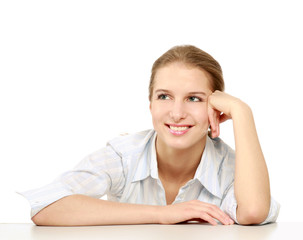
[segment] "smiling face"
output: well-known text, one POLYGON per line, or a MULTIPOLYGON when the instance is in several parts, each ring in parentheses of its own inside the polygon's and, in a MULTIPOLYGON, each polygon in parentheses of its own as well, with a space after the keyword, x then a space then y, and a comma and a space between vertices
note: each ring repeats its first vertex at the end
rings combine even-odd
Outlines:
POLYGON ((159 69, 156 74, 154 86, 151 99, 150 106, 154 128, 157 133, 157 145, 168 148, 181 150, 182 149, 190 149, 194 147, 204 146, 209 123, 208 118, 208 108, 207 101, 208 97, 212 92, 209 86, 209 76, 207 72, 195 67, 191 67, 180 62, 175 62, 159 69))

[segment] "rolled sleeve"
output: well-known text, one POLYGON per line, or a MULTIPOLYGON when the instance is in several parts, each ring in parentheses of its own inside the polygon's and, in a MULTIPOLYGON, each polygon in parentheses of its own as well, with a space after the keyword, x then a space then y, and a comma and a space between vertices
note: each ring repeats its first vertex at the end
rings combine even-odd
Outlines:
MULTIPOLYGON (((222 203, 220 208, 233 219, 235 223, 239 224, 239 223, 236 216, 237 207, 237 203, 234 192, 234 184, 230 185, 230 186, 222 200, 222 203)), ((279 214, 280 206, 281 205, 277 202, 272 198, 271 197, 270 209, 267 218, 260 225, 266 224, 269 223, 274 222, 276 221, 279 214)))
POLYGON ((31 218, 44 208, 51 204, 52 203, 62 198, 73 194, 73 192, 66 189, 65 188, 60 182, 55 182, 57 183, 52 183, 40 188, 31 190, 25 192, 21 192, 18 194, 20 194, 28 200, 31 208, 31 218))
POLYGON ((238 223, 236 216, 237 204, 237 202, 234 195, 234 186, 235 185, 231 184, 226 192, 226 193, 223 197, 220 209, 225 212, 227 214, 232 218, 234 222, 238 223))
POLYGON ((271 201, 269 213, 265 221, 260 224, 272 223, 270 222, 276 222, 277 219, 279 214, 280 209, 280 205, 276 200, 271 197, 271 201))
POLYGON ((72 170, 64 173, 51 183, 43 187, 19 193, 29 201, 31 208, 31 218, 44 208, 64 197, 76 194, 81 194, 96 198, 100 198, 109 192, 114 192, 115 194, 120 191, 123 185, 124 179, 123 169, 120 156, 116 154, 114 150, 109 147, 106 147, 90 155, 84 159, 72 170))

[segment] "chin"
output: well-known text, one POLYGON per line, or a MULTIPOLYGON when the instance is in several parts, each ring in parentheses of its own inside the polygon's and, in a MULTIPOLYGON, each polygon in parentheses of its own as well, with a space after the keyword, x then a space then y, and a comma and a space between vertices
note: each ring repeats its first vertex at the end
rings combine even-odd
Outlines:
POLYGON ((168 141, 167 142, 167 146, 168 146, 173 149, 178 150, 185 150, 190 149, 198 145, 201 145, 202 148, 205 137, 201 139, 196 139, 196 141, 193 140, 195 139, 176 139, 168 141))

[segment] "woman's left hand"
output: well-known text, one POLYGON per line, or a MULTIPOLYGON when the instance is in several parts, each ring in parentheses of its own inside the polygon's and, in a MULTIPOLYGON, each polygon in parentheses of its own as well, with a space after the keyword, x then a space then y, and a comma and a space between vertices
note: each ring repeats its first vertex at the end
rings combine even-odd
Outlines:
POLYGON ((217 90, 217 91, 213 92, 208 98, 208 114, 210 126, 211 127, 212 137, 215 138, 219 136, 220 134, 220 129, 219 124, 229 119, 232 119, 233 112, 237 106, 245 105, 244 104, 241 100, 226 93, 217 90))

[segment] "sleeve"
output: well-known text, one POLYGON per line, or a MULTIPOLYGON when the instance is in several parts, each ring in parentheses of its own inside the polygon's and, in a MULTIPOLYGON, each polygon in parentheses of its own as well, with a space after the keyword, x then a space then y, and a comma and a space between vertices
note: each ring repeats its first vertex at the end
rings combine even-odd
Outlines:
POLYGON ((109 192, 113 195, 119 194, 122 190, 125 183, 125 179, 121 157, 109 146, 88 156, 84 159, 72 170, 64 173, 51 183, 38 189, 35 189, 19 193, 29 201, 31 208, 31 217, 38 213, 38 212, 52 203, 64 197, 75 194, 82 194, 96 198, 100 198, 109 192))
MULTIPOLYGON (((227 190, 226 193, 223 197, 220 208, 227 214, 238 224, 239 224, 236 217, 237 203, 234 193, 234 184, 232 183, 227 190)), ((281 205, 277 202, 272 198, 271 197, 271 201, 269 213, 265 221, 260 224, 261 225, 269 223, 274 222, 276 221, 279 214, 280 206, 281 205)))

